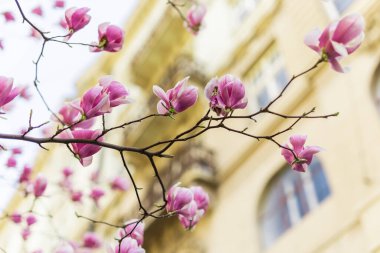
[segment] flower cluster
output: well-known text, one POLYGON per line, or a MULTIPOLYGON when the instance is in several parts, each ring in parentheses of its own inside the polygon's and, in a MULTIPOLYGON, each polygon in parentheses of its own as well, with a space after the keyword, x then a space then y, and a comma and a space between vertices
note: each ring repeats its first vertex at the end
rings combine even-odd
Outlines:
MULTIPOLYGON (((109 76, 104 76, 99 81, 99 85, 93 87, 86 91, 80 100, 75 100, 70 103, 65 105, 60 109, 58 114, 60 121, 70 128, 60 134, 60 137, 67 139, 82 139, 103 141, 104 137, 98 137, 102 134, 100 130, 94 130, 88 129, 94 124, 96 116, 100 116, 111 112, 113 108, 130 102, 129 97, 129 93, 124 85, 114 80, 109 76)), ((83 143, 72 143, 71 146, 72 150, 83 166, 89 166, 92 162, 92 156, 102 148, 98 145, 83 143)))
POLYGON ((167 204, 166 208, 167 212, 172 213, 178 214, 179 219, 184 228, 189 229, 193 228, 197 224, 208 208, 209 202, 209 197, 207 193, 200 187, 193 187, 187 188, 183 187, 179 187, 179 183, 170 188, 167 194, 167 204))

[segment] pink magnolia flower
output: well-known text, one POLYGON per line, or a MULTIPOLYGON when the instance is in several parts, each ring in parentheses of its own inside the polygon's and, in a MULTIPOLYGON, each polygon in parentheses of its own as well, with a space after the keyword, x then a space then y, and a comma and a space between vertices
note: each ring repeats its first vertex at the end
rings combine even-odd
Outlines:
POLYGON ((99 85, 103 88, 103 92, 109 95, 110 105, 111 107, 115 107, 119 105, 128 103, 131 101, 128 99, 129 93, 124 86, 124 85, 114 80, 113 80, 111 76, 103 76, 99 81, 99 85))
POLYGON ((87 119, 101 115, 105 113, 111 112, 111 108, 109 94, 108 94, 103 91, 103 87, 97 86, 95 86, 87 91, 83 96, 80 102, 79 108, 76 104, 72 104, 74 107, 79 109, 81 112, 87 119))
MULTIPOLYGON (((76 155, 80 162, 83 166, 87 166, 91 164, 92 162, 92 155, 96 154, 101 148, 101 146, 93 144, 81 143, 71 143, 72 150, 76 155)), ((61 133, 60 136, 66 139, 76 139, 91 140, 95 140, 101 133, 101 131, 99 130, 80 129, 76 129, 72 131, 69 129, 61 133)), ((99 141, 103 141, 104 137, 102 137, 97 140, 99 141)))
POLYGON ((170 114, 170 115, 181 112, 194 105, 197 100, 198 96, 198 91, 197 87, 193 86, 187 86, 187 83, 190 77, 186 77, 186 78, 180 81, 176 84, 174 88, 170 89, 165 93, 163 89, 155 84, 153 87, 153 93, 161 99, 157 104, 157 110, 159 114, 170 114))
POLYGON ((96 205, 98 205, 99 199, 105 195, 105 193, 103 189, 96 187, 92 189, 90 193, 90 199, 91 197, 94 201, 96 205))
POLYGON ((12 153, 13 155, 17 155, 22 154, 22 149, 19 147, 14 148, 12 149, 12 153))
POLYGON ((41 38, 41 34, 36 30, 37 29, 31 28, 31 31, 29 36, 36 39, 40 39, 41 38))
MULTIPOLYGON (((124 239, 123 239, 119 247, 117 244, 114 250, 114 253, 145 253, 145 250, 138 245, 137 241, 132 238, 128 237, 124 239)), ((108 252, 111 253, 113 253, 112 250, 108 252)))
MULTIPOLYGON (((79 101, 74 101, 69 104, 66 104, 59 110, 58 115, 62 122, 66 124, 68 126, 72 126, 73 130, 75 128, 82 128, 87 129, 91 127, 95 123, 95 119, 91 119, 85 120, 82 119, 82 114, 80 108, 79 101), (79 123, 77 122, 82 121, 79 123)), ((52 119, 56 120, 55 118, 52 119)))
POLYGON ((30 228, 28 227, 27 227, 23 229, 21 233, 23 240, 26 241, 29 237, 31 234, 30 228))
POLYGON ((54 5, 55 8, 64 8, 65 4, 65 1, 63 0, 55 0, 54 5))
POLYGON ((31 12, 36 15, 41 16, 43 16, 43 11, 41 6, 36 6, 38 7, 33 8, 31 12))
POLYGON ((36 223, 37 222, 37 218, 32 214, 29 214, 26 219, 26 222, 28 226, 30 226, 36 223))
POLYGON ((186 19, 188 27, 191 29, 194 34, 197 34, 201 26, 205 15, 207 10, 206 11, 206 7, 202 4, 195 4, 188 11, 186 19))
POLYGON ((111 189, 115 190, 124 191, 128 190, 130 186, 130 184, 128 180, 126 178, 117 176, 111 181, 110 186, 111 184, 111 189))
POLYGON ((14 156, 10 156, 12 157, 9 157, 6 163, 6 166, 9 168, 15 168, 17 165, 17 161, 14 156))
POLYGON ((4 106, 5 105, 11 101, 18 95, 19 95, 20 91, 18 88, 13 88, 13 78, 9 78, 2 76, 0 76, 0 107, 4 106))
POLYGON ((211 79, 208 83, 205 88, 205 96, 209 99, 210 103, 210 108, 218 114, 216 115, 221 115, 226 116, 230 112, 236 109, 244 109, 247 104, 247 100, 245 96, 245 88, 242 82, 237 78, 231 75, 225 75, 218 79, 216 78, 211 79))
POLYGON ((8 11, 4 11, 6 12, 3 12, 3 16, 4 16, 6 22, 10 22, 15 21, 15 18, 12 12, 8 11))
POLYGON ((44 177, 40 175, 39 175, 35 181, 34 180, 33 187, 33 191, 36 198, 42 196, 46 189, 47 185, 47 179, 44 177))
POLYGON ((65 178, 69 178, 73 173, 73 169, 69 167, 65 167, 64 169, 63 167, 62 174, 63 174, 65 178))
POLYGON ((99 25, 98 30, 98 38, 99 42, 97 43, 94 42, 90 48, 91 51, 94 52, 106 51, 111 52, 116 52, 121 50, 123 45, 124 39, 124 33, 122 29, 117 26, 113 25, 111 25, 108 23, 103 23, 99 25))
POLYGON ((74 202, 81 202, 83 194, 81 191, 72 191, 70 192, 71 196, 71 200, 74 202))
POLYGON ((58 25, 64 29, 68 29, 68 25, 65 19, 63 18, 59 21, 58 25))
POLYGON ((30 166, 26 165, 25 165, 20 175, 19 179, 19 183, 28 182, 29 182, 32 171, 32 168, 30 166))
POLYGON ((334 70, 338 72, 345 72, 344 68, 340 65, 339 60, 343 57, 353 53, 361 44, 364 38, 364 30, 365 22, 363 17, 358 14, 352 14, 345 17, 340 20, 329 25, 322 32, 318 29, 311 32, 306 36, 304 41, 306 45, 321 55, 322 59, 329 62, 334 70))
POLYGON ((188 204, 193 200, 193 193, 190 189, 183 187, 179 187, 179 183, 171 187, 167 193, 167 204, 166 208, 168 212, 175 212, 180 213, 186 209, 188 204))
POLYGON ((86 13, 90 11, 90 9, 86 7, 79 8, 73 7, 66 10, 65 15, 66 22, 69 30, 70 35, 69 37, 75 32, 76 32, 84 27, 90 22, 91 18, 92 17, 86 13))
POLYGON ((83 245, 84 247, 93 249, 100 248, 102 244, 100 237, 96 234, 92 232, 88 232, 84 235, 83 240, 83 245))
POLYGON ((291 147, 289 147, 286 143, 285 147, 292 149, 296 157, 294 157, 293 153, 289 150, 283 148, 281 152, 287 162, 291 165, 293 170, 301 172, 305 172, 311 162, 314 155, 322 150, 320 147, 316 146, 304 146, 307 136, 303 135, 294 135, 290 137, 290 141, 291 147))
POLYGON ((129 237, 130 237, 136 240, 137 243, 140 247, 143 243, 144 239, 144 230, 145 226, 144 223, 136 219, 133 219, 128 221, 127 220, 125 228, 120 230, 119 233, 120 238, 129 237))
POLYGON ((18 212, 13 212, 9 217, 13 222, 17 224, 21 223, 22 219, 22 215, 18 212))

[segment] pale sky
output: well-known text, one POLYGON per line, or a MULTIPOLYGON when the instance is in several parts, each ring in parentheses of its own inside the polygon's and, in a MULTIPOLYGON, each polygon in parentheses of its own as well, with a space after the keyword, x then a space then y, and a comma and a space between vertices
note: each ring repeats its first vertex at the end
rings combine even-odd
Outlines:
MULTIPOLYGON (((30 27, 25 23, 21 23, 22 19, 13 1, 0 1, 0 13, 7 11, 13 12, 17 22, 5 23, 3 15, 0 15, 0 39, 4 40, 5 51, 0 51, 0 75, 14 78, 14 85, 28 85, 33 98, 30 103, 26 103, 20 99, 14 101, 14 107, 5 119, 0 119, 0 132, 16 133, 23 127, 27 126, 29 112, 33 108, 33 123, 38 124, 49 120, 50 116, 32 85, 34 77, 34 66, 33 62, 38 56, 41 46, 42 40, 37 40, 29 37, 30 27)), ((25 13, 41 30, 48 31, 53 35, 62 35, 66 32, 56 24, 64 17, 64 11, 71 7, 91 7, 89 14, 92 18, 90 23, 84 29, 79 31, 71 38, 70 42, 80 42, 89 43, 97 40, 97 30, 98 24, 105 22, 123 26, 139 0, 66 0, 66 5, 64 9, 52 9, 53 0, 19 0, 25 13), (42 6, 44 13, 42 18, 30 13, 32 9, 38 5, 42 6)), ((102 53, 90 53, 88 47, 80 46, 70 48, 65 45, 51 42, 46 45, 44 56, 39 65, 39 72, 40 88, 51 108, 57 111, 64 100, 75 96, 75 82, 97 59, 102 53)), ((9 169, 4 165, 11 152, 0 152, 0 210, 4 208, 15 186, 13 182, 18 176, 16 169, 9 169)), ((18 171, 22 168, 25 163, 32 165, 35 155, 41 150, 34 145, 22 145, 24 151, 22 158, 18 159, 18 171)), ((21 146, 19 142, 12 142, 0 140, 0 144, 9 147, 21 146)))

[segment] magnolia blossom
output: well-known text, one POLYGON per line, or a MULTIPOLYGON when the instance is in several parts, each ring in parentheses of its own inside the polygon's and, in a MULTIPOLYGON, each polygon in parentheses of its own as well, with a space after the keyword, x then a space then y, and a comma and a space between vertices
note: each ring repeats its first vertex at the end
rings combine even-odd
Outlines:
POLYGON ((183 187, 179 187, 179 183, 170 188, 167 193, 167 203, 166 210, 169 212, 174 212, 181 213, 186 207, 193 199, 193 193, 190 189, 183 187))
POLYGON ((145 250, 138 245, 137 241, 132 238, 128 237, 124 239, 123 239, 119 247, 117 244, 114 250, 115 251, 109 250, 108 249, 108 253, 145 253, 145 250))
POLYGON ((20 91, 18 88, 13 88, 13 78, 9 78, 2 76, 0 76, 0 107, 4 106, 5 105, 11 101, 18 95, 19 95, 20 91))
POLYGON ((36 39, 41 39, 41 35, 39 31, 33 28, 31 28, 30 33, 30 35, 29 36, 36 39))
POLYGON ((289 138, 291 146, 290 148, 286 143, 285 147, 292 149, 294 153, 294 155, 290 150, 283 148, 281 153, 289 164, 291 165, 293 170, 301 172, 305 172, 311 162, 314 155, 322 150, 319 146, 304 146, 307 136, 303 135, 294 135, 289 138))
POLYGON ((81 29, 89 23, 91 19, 91 16, 86 13, 90 11, 90 9, 86 7, 79 8, 73 7, 66 10, 65 15, 66 23, 70 33, 70 34, 69 38, 74 32, 76 32, 81 29))
POLYGON ((32 171, 32 168, 30 166, 26 165, 25 165, 20 175, 19 179, 19 183, 28 182, 29 182, 32 171))
POLYGON ((225 75, 220 78, 214 78, 210 80, 207 84, 205 88, 205 96, 209 99, 210 103, 210 108, 218 114, 216 115, 221 115, 226 116, 230 112, 236 109, 244 109, 247 104, 247 99, 245 96, 245 88, 242 82, 237 78, 231 75, 225 75))
MULTIPOLYGON (((76 155, 80 162, 83 166, 87 166, 91 164, 92 162, 92 155, 96 154, 101 148, 99 145, 83 143, 71 143, 72 150, 76 155)), ((67 129, 67 130, 61 133, 60 136, 61 137, 69 139, 76 139, 93 140, 97 139, 101 132, 100 130, 78 129, 73 130, 67 129)), ((97 140, 99 141, 103 141, 102 137, 97 140)))
POLYGON ((126 222, 125 228, 120 230, 119 233, 120 238, 129 237, 130 237, 136 240, 137 243, 140 247, 143 243, 144 239, 144 230, 145 226, 143 222, 136 219, 133 219, 126 222))
POLYGON ((126 89, 124 85, 119 82, 115 81, 111 76, 103 76, 99 81, 99 85, 103 88, 103 92, 109 95, 110 105, 111 107, 115 107, 122 104, 126 104, 130 102, 131 102, 129 98, 128 99, 129 93, 127 89, 126 89))
POLYGON ((83 245, 84 247, 93 249, 100 248, 102 244, 100 237, 96 234, 91 232, 88 232, 84 235, 83 240, 83 245))
POLYGON ((166 92, 160 87, 156 85, 153 86, 153 93, 161 99, 157 104, 157 109, 158 113, 163 115, 168 114, 172 115, 173 114, 181 112, 194 105, 197 100, 198 96, 198 91, 197 87, 193 86, 187 86, 187 83, 190 77, 186 77, 186 78, 180 81, 176 84, 174 88, 170 89, 166 92))
POLYGON ((41 6, 36 6, 38 7, 33 8, 31 12, 36 15, 41 16, 43 16, 43 11, 41 6))
POLYGON ((63 0, 55 0, 54 5, 55 8, 64 8, 65 4, 65 1, 63 0))
POLYGON ((18 212, 13 212, 15 213, 12 213, 9 217, 13 222, 17 224, 21 223, 22 219, 22 215, 18 212))
POLYGON ((12 153, 13 155, 17 155, 22 154, 22 149, 20 147, 16 147, 12 149, 12 153))
POLYGON ((91 51, 94 52, 106 51, 111 52, 116 52, 121 50, 123 45, 124 39, 124 34, 123 30, 119 27, 108 23, 103 23, 99 25, 98 30, 98 38, 99 42, 97 43, 94 42, 90 48, 91 51))
POLYGON ((103 87, 99 86, 95 86, 88 90, 83 96, 81 100, 79 105, 74 103, 71 105, 74 107, 81 111, 81 112, 85 117, 87 119, 101 115, 105 113, 111 112, 111 107, 110 103, 109 94, 105 92, 104 93, 103 87))
POLYGON ((186 17, 187 24, 190 29, 196 34, 199 30, 207 10, 206 11, 206 7, 202 4, 194 4, 189 10, 186 17))
POLYGON ((36 198, 37 198, 43 195, 43 194, 46 189, 47 185, 47 179, 44 177, 40 175, 40 177, 39 175, 35 181, 34 180, 33 187, 33 192, 36 198))
POLYGON ((71 200, 74 202, 81 202, 83 194, 81 191, 72 191, 70 192, 71 198, 71 200))
POLYGON ((103 189, 96 187, 92 189, 89 196, 93 199, 96 205, 98 205, 99 199, 105 195, 105 193, 103 189))
POLYGON ((65 178, 69 178, 73 173, 73 169, 69 167, 65 167, 64 169, 63 167, 62 174, 63 174, 65 178))
POLYGON ((64 29, 68 29, 68 25, 65 19, 64 18, 60 19, 59 23, 57 24, 64 29))
POLYGON ((37 222, 37 218, 32 214, 29 214, 26 219, 26 222, 28 226, 30 226, 36 223, 37 222))
POLYGON ((6 12, 3 12, 3 16, 4 16, 6 22, 10 22, 15 21, 15 18, 12 12, 8 11, 4 11, 6 12))
POLYGON ((12 156, 8 158, 6 164, 7 167, 10 168, 15 168, 17 164, 17 161, 14 156, 12 156))
POLYGON ((345 17, 340 20, 329 25, 322 32, 318 29, 311 32, 306 36, 304 41, 306 45, 321 55, 324 60, 329 62, 334 70, 340 72, 345 72, 344 68, 340 65, 339 60, 343 57, 353 53, 361 44, 364 38, 364 30, 365 22, 363 17, 358 14, 352 14, 345 17))
POLYGON ((30 228, 29 227, 25 227, 22 231, 21 233, 23 240, 24 240, 26 241, 29 237, 31 234, 30 228))
POLYGON ((130 185, 129 181, 125 178, 123 177, 117 176, 110 182, 111 188, 114 190, 124 191, 128 190, 130 185))

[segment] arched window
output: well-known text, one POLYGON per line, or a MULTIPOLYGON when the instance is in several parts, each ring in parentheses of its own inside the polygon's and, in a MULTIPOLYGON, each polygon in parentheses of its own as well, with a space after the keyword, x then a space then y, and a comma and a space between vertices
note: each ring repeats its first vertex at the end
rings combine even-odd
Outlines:
POLYGON ((303 173, 296 172, 292 170, 287 166, 280 171, 270 182, 260 205, 259 216, 259 221, 263 247, 267 248, 275 242, 283 233, 296 224, 309 212, 315 208, 325 199, 330 195, 330 190, 327 179, 325 175, 321 164, 318 159, 314 159, 307 172, 303 173))

